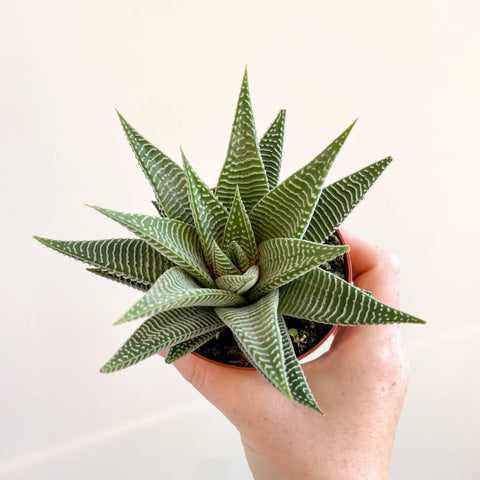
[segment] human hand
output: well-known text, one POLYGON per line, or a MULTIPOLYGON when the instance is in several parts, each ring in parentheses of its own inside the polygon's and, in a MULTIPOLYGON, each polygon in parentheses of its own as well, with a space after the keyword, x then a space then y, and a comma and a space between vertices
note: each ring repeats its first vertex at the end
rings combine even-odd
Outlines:
MULTIPOLYGON (((275 390, 255 371, 236 370, 211 364, 191 354, 173 363, 181 374, 213 404, 222 411, 239 430, 249 465, 256 480, 285 480, 314 479, 319 480, 386 479, 397 426, 409 379, 409 366, 398 324, 379 326, 343 327, 338 330, 330 350, 319 358, 303 365, 309 385, 325 416, 288 399, 275 390)), ((375 298, 393 307, 398 307, 400 290, 400 276, 399 263, 396 257, 342 230, 346 243, 350 245, 355 285, 373 293, 375 298)))

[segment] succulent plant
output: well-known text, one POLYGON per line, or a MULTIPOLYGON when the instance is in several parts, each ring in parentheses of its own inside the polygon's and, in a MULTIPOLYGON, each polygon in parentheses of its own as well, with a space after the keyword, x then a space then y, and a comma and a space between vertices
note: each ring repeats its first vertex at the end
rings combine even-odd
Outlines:
POLYGON ((138 237, 89 241, 61 241, 35 237, 45 245, 92 266, 88 271, 146 292, 116 323, 123 323, 142 318, 146 320, 104 366, 101 372, 112 372, 132 365, 167 348, 167 362, 171 362, 195 350, 226 328, 231 331, 240 349, 259 373, 284 395, 320 412, 295 354, 285 321, 286 316, 327 324, 344 326, 393 323, 425 323, 420 319, 390 307, 374 299, 372 295, 319 267, 348 251, 348 246, 325 244, 326 240, 352 210, 391 161, 390 156, 323 188, 325 177, 352 128, 353 123, 313 160, 279 184, 279 176, 283 144, 285 111, 280 112, 261 140, 257 141, 246 70, 237 106, 227 154, 215 191, 211 190, 198 176, 182 152, 183 169, 134 130, 119 113, 119 118, 133 150, 155 193, 158 216, 123 213, 99 207, 94 208, 127 228, 138 237))

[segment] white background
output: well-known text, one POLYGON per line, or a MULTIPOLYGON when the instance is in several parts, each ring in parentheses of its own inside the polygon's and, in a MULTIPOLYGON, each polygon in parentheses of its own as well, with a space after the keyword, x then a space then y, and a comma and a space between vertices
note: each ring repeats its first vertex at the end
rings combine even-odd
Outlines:
POLYGON ((480 329, 478 314, 478 208, 480 79, 478 26, 480 10, 477 0, 241 1, 28 1, 2 2, 0 18, 1 56, 0 95, 2 254, 0 380, 0 477, 7 479, 251 479, 235 429, 158 357, 116 374, 100 375, 97 370, 136 326, 110 326, 139 296, 138 292, 83 272, 82 265, 46 249, 31 238, 32 233, 60 239, 91 239, 126 235, 122 228, 82 204, 89 203, 125 211, 153 214, 153 195, 123 135, 113 108, 117 108, 139 131, 178 161, 179 144, 207 183, 214 186, 223 161, 244 66, 247 62, 258 131, 262 135, 280 108, 288 109, 283 177, 305 164, 358 116, 359 121, 332 170, 331 181, 391 154, 395 160, 344 226, 399 255, 403 265, 403 309, 428 320, 428 325, 404 328, 414 372, 391 463, 391 479, 479 479, 480 329))

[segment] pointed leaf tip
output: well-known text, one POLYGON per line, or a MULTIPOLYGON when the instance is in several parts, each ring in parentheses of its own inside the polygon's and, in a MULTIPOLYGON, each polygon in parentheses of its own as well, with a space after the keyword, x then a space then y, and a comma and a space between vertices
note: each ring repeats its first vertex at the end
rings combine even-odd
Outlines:
POLYGON ((247 75, 245 74, 243 78, 238 99, 226 158, 217 183, 216 194, 226 208, 230 208, 234 195, 236 185, 239 185, 243 201, 247 210, 250 211, 253 207, 268 191, 268 181, 261 157, 256 131, 252 108, 247 75))
POLYGON ((368 166, 329 185, 323 190, 307 230, 304 236, 306 240, 322 243, 339 227, 369 190, 378 178, 391 162, 391 157, 387 157, 368 166))
POLYGON ((357 117, 351 124, 347 129, 345 132, 346 135, 348 136, 348 135, 356 124, 358 120, 359 117, 357 117))
POLYGON ((117 115, 118 116, 120 121, 122 124, 126 123, 126 121, 122 114, 118 111, 119 110, 115 108, 115 111, 117 115))
POLYGON ((323 187, 323 183, 336 157, 347 138, 354 124, 352 124, 344 131, 319 154, 310 162, 285 180, 279 185, 262 197, 250 212, 250 220, 258 242, 274 238, 287 238, 299 239, 303 237, 313 215, 323 187), (292 208, 293 204, 297 208, 292 208))

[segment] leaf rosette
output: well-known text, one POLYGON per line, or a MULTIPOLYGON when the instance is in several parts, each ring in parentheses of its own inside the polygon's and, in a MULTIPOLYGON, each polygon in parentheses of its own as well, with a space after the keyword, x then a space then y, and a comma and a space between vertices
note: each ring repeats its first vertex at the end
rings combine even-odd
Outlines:
POLYGON ((182 151, 183 169, 144 138, 119 114, 120 121, 132 148, 155 193, 158 216, 124 213, 99 207, 93 208, 132 231, 137 238, 84 241, 61 241, 35 237, 45 245, 90 265, 89 271, 145 292, 142 297, 115 323, 124 323, 144 318, 143 323, 103 367, 102 372, 113 372, 134 364, 167 348, 167 362, 171 362, 198 349, 225 329, 229 330, 246 358, 272 385, 287 397, 316 410, 320 410, 310 390, 295 353, 285 320, 287 316, 323 324, 351 326, 393 323, 425 323, 421 320, 377 301, 373 296, 320 267, 349 251, 346 245, 329 245, 326 241, 358 203, 391 161, 389 156, 324 188, 324 181, 337 155, 354 125, 350 126, 309 163, 279 184, 279 177, 284 137, 285 111, 281 110, 265 134, 258 142, 245 70, 226 158, 215 191, 211 190, 196 173, 182 151))

